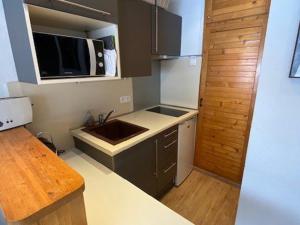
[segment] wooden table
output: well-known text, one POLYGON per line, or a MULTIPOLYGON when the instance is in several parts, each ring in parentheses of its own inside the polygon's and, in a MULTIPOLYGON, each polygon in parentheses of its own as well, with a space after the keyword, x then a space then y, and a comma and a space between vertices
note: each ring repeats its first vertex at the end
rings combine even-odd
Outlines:
POLYGON ((84 187, 84 180, 77 172, 73 170, 23 127, 0 132, 0 208, 7 224, 14 224, 21 225, 25 224, 32 225, 87 225, 83 195, 84 187))

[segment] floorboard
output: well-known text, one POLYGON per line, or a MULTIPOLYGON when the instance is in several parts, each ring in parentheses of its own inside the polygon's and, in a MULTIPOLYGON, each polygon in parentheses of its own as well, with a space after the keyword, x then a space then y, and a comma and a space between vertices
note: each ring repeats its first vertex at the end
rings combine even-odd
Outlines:
POLYGON ((178 187, 174 187, 170 192, 161 199, 162 203, 192 222, 196 225, 234 225, 238 201, 240 189, 237 187, 198 171, 194 170, 182 185, 178 187))

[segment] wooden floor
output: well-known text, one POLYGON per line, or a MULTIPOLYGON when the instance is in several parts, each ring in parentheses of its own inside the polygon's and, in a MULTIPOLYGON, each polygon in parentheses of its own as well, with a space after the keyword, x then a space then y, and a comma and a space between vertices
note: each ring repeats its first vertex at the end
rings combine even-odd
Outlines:
POLYGON ((160 201, 167 206, 184 217, 197 225, 234 225, 240 189, 239 188, 229 184, 198 171, 194 170, 184 183, 179 187, 175 187, 160 201))

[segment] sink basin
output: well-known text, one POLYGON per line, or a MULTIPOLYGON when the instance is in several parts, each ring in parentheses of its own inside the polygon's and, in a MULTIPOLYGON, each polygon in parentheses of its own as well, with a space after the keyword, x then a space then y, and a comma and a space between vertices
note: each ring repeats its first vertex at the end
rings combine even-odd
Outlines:
POLYGON ((98 126, 90 128, 85 128, 82 130, 96 137, 113 145, 115 145, 125 141, 142 133, 148 131, 148 129, 143 127, 138 126, 133 124, 118 120, 111 120, 113 121, 109 121, 102 126, 98 126))

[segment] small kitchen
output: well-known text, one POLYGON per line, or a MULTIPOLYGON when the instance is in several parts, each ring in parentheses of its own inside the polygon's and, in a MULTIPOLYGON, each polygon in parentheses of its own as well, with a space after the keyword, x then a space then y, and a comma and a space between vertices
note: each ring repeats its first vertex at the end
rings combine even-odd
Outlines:
POLYGON ((230 225, 234 224, 245 160, 255 97, 257 70, 261 57, 270 1, 250 4, 245 0, 238 7, 228 1, 204 0, 29 0, 1 0, 0 20, 2 36, 0 47, 7 62, 3 67, 4 71, 0 78, 0 173, 3 178, 0 187, 0 224, 79 225, 153 224, 204 225, 215 224, 230 225))

